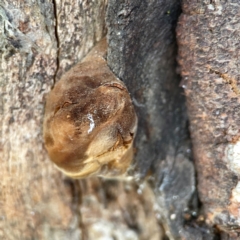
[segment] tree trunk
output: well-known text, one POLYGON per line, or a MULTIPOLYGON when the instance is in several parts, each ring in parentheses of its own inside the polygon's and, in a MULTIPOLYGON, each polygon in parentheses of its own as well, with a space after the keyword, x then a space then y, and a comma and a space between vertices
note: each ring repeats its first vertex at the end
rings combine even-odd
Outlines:
POLYGON ((202 14, 202 9, 187 1, 183 1, 183 12, 178 26, 179 58, 183 80, 181 84, 185 89, 190 120, 194 151, 197 166, 200 196, 207 219, 202 214, 198 201, 188 128, 188 121, 183 92, 179 86, 180 77, 176 72, 177 48, 175 34, 175 28, 182 9, 178 0, 135 0, 131 1, 123 0, 76 1, 62 0, 11 1, 3 0, 0 6, 0 44, 1 48, 0 81, 1 90, 0 113, 0 159, 2 167, 0 222, 0 238, 5 239, 73 239, 157 239, 216 239, 217 236, 212 226, 216 224, 223 230, 229 232, 232 227, 238 228, 237 206, 238 183, 237 165, 235 156, 238 152, 237 108, 238 96, 236 67, 229 64, 236 61, 237 41, 234 37, 237 19, 231 4, 201 6, 207 7, 206 14, 202 14), (66 177, 55 168, 49 159, 43 143, 42 128, 45 100, 45 96, 64 73, 81 60, 97 42, 107 34, 108 43, 108 64, 111 69, 127 86, 136 109, 139 121, 131 174, 134 180, 130 181, 116 179, 92 178, 80 180, 73 180, 66 177), (225 44, 235 44, 226 56, 224 50, 225 44), (204 54, 205 48, 211 49, 213 56, 208 59, 204 54), (224 17, 218 15, 222 10, 221 5, 225 9, 224 13, 231 22, 225 22, 224 17), (224 31, 219 27, 225 23, 224 31))
POLYGON ((80 239, 81 233, 78 201, 73 196, 75 189, 74 185, 58 172, 49 161, 43 145, 42 130, 42 124, 44 109, 44 95, 49 92, 55 81, 60 75, 77 62, 91 49, 93 45, 105 35, 106 31, 104 18, 106 10, 106 1, 95 2, 79 1, 14 1, 2 0, 0 7, 0 42, 1 50, 0 79, 1 93, 0 110, 1 132, 0 146, 1 174, 1 206, 0 210, 1 220, 0 238, 9 240, 24 239, 80 239))

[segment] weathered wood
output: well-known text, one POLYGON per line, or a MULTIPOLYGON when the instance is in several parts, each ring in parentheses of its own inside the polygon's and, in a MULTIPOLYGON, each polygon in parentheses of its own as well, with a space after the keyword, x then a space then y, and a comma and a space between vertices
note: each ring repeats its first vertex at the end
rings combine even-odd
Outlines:
MULTIPOLYGON (((215 225, 220 229, 228 232, 233 239, 239 239, 240 228, 239 201, 239 162, 240 146, 239 139, 240 135, 239 126, 240 121, 239 74, 239 55, 240 47, 239 42, 240 28, 240 5, 239 1, 194 1, 184 0, 182 4, 183 12, 178 23, 177 37, 179 45, 179 63, 181 67, 181 74, 183 79, 181 84, 185 91, 190 122, 190 130, 193 141, 194 157, 196 161, 198 176, 198 189, 201 201, 203 205, 207 223, 211 225, 215 225)), ((223 239, 227 239, 223 235, 223 239)))
POLYGON ((1 191, 0 200, 1 205, 0 210, 0 238, 9 240, 24 239, 79 239, 81 234, 79 226, 79 213, 77 209, 78 205, 73 204, 71 185, 64 183, 63 177, 53 166, 49 161, 43 146, 42 137, 42 122, 44 106, 44 94, 48 92, 53 85, 55 76, 59 76, 64 71, 83 57, 89 50, 105 33, 104 22, 106 1, 54 1, 14 1, 2 0, 0 6, 0 91, 1 95, 0 102, 0 124, 1 128, 0 143, 1 178, 0 187, 1 191))
POLYGON ((53 4, 49 1, 41 2, 3 1, 1 5, 1 81, 1 113, 0 117, 1 125, 1 151, 0 155, 1 167, 1 178, 0 239, 58 239, 96 239, 102 237, 114 237, 118 239, 163 239, 163 232, 156 217, 158 210, 153 208, 155 202, 152 190, 145 184, 138 186, 133 183, 120 183, 116 181, 104 181, 100 179, 83 180, 79 182, 70 180, 60 174, 53 166, 49 160, 44 149, 42 139, 42 121, 44 106, 44 94, 49 92, 54 82, 67 70, 81 59, 89 50, 105 33, 105 15, 106 1, 97 2, 85 1, 60 1, 53 4))
POLYGON ((81 60, 89 51, 92 47, 106 35, 105 16, 106 14, 107 0, 93 1, 82 0, 78 1, 76 0, 72 1, 66 0, 55 0, 55 6, 56 30, 56 34, 58 46, 58 66, 57 79, 59 79, 62 75, 64 73, 81 60))

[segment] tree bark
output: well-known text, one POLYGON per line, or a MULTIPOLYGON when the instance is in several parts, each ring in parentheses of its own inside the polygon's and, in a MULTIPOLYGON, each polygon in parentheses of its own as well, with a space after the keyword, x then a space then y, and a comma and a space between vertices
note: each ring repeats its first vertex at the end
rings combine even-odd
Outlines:
MULTIPOLYGON (((179 57, 183 79, 181 83, 185 90, 193 140, 194 154, 197 165, 200 196, 206 216, 206 222, 200 210, 195 184, 195 173, 188 130, 188 121, 183 92, 179 87, 180 77, 176 72, 177 65, 176 61, 177 49, 175 29, 181 10, 180 2, 176 0, 162 1, 128 0, 75 1, 61 0, 14 1, 3 0, 0 6, 0 84, 1 88, 0 109, 0 157, 2 174, 0 202, 0 238, 5 239, 95 239, 109 238, 114 239, 216 239, 217 235, 212 226, 216 225, 222 230, 230 232, 232 227, 238 229, 237 201, 238 193, 238 165, 236 161, 238 153, 238 109, 237 64, 231 64, 237 62, 238 41, 234 34, 237 34, 237 13, 234 7, 240 5, 231 3, 201 5, 183 0, 183 13, 180 18, 178 29, 179 57), (135 155, 132 166, 133 181, 114 179, 93 178, 81 180, 72 180, 62 175, 49 160, 43 143, 42 130, 45 96, 64 73, 81 60, 97 42, 107 34, 108 43, 108 64, 117 77, 124 81, 130 93, 138 115, 139 121, 138 131, 135 143, 135 155), (226 44, 232 46, 225 54, 226 44), (223 11, 225 18, 219 15, 223 11)), ((222 239, 226 239, 230 236, 222 234, 222 239)))
POLYGON ((179 1, 147 1, 137 0, 129 2, 124 0, 120 1, 114 0, 109 1, 107 16, 109 49, 108 56, 108 63, 110 67, 126 84, 131 94, 139 119, 139 127, 135 143, 136 150, 135 159, 135 173, 141 178, 145 178, 148 173, 152 178, 152 187, 155 193, 162 224, 167 232, 170 239, 177 239, 195 237, 185 230, 184 212, 192 216, 194 209, 189 208, 189 202, 195 189, 194 171, 190 153, 191 147, 188 140, 187 121, 184 98, 179 87, 180 78, 176 71, 176 57, 177 49, 175 35, 175 27, 181 9, 179 1))
MULTIPOLYGON (((181 84, 185 91, 189 116, 191 136, 193 141, 194 157, 196 164, 198 176, 198 188, 200 199, 203 205, 207 223, 218 227, 222 231, 229 233, 229 239, 239 239, 239 223, 240 219, 239 210, 239 139, 240 135, 239 126, 240 119, 239 104, 239 74, 238 67, 240 46, 239 48, 239 15, 240 5, 238 1, 207 1, 203 2, 186 0, 182 2, 183 12, 179 20, 177 35, 179 46, 179 63, 181 67, 181 74, 183 79, 181 84)), ((227 236, 222 238, 228 240, 227 236)))
POLYGON ((80 219, 78 208, 78 203, 73 197, 73 187, 53 166, 50 162, 43 146, 42 131, 42 123, 44 108, 44 95, 49 92, 55 81, 63 72, 82 58, 96 42, 104 36, 106 31, 104 18, 106 9, 106 1, 91 2, 83 1, 78 2, 60 1, 11 1, 3 0, 0 5, 0 43, 1 49, 0 80, 1 84, 0 113, 1 136, 0 143, 1 178, 1 206, 0 210, 1 222, 0 239, 80 239, 81 233, 79 225, 80 219))

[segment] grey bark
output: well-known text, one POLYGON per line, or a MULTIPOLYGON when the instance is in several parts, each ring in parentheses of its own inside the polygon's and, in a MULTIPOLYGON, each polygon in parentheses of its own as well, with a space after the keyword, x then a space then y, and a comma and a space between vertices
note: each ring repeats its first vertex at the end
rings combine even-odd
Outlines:
POLYGON ((113 0, 109 2, 107 16, 109 49, 108 56, 108 63, 117 76, 125 82, 130 92, 139 117, 139 127, 135 144, 136 149, 135 162, 135 174, 140 178, 146 178, 147 173, 151 175, 152 183, 158 205, 162 223, 170 239, 197 239, 202 237, 202 232, 186 227, 184 215, 188 215, 191 219, 197 210, 197 204, 190 206, 190 201, 195 190, 194 170, 191 158, 191 148, 188 137, 186 109, 182 92, 179 86, 180 78, 176 71, 176 57, 177 49, 175 35, 176 23, 181 10, 179 1, 144 1, 136 0, 131 2, 113 0))

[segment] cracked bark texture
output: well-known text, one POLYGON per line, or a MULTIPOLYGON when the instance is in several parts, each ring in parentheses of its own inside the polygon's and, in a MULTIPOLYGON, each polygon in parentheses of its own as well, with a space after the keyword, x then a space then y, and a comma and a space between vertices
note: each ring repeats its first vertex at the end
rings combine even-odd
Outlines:
POLYGON ((2 0, 0 6, 0 90, 0 159, 1 163, 0 204, 0 239, 26 239, 80 239, 81 234, 79 212, 74 200, 72 187, 65 179, 53 166, 50 162, 43 146, 42 131, 42 122, 44 107, 44 94, 50 91, 56 77, 84 56, 89 50, 105 33, 104 21, 106 2, 80 1, 38 1, 2 0))
POLYGON ((182 77, 182 86, 185 90, 190 126, 191 135, 193 143, 194 156, 197 168, 198 182, 198 190, 201 201, 203 205, 206 221, 210 225, 215 226, 222 231, 222 239, 239 239, 240 229, 240 216, 239 212, 240 200, 240 185, 239 181, 240 173, 239 169, 240 144, 239 139, 240 135, 239 126, 240 122, 239 73, 239 64, 240 44, 239 40, 240 30, 240 5, 239 1, 194 1, 184 0, 182 3, 183 12, 179 20, 177 31, 177 36, 179 47, 179 54, 178 59, 180 66, 180 70, 182 77))

